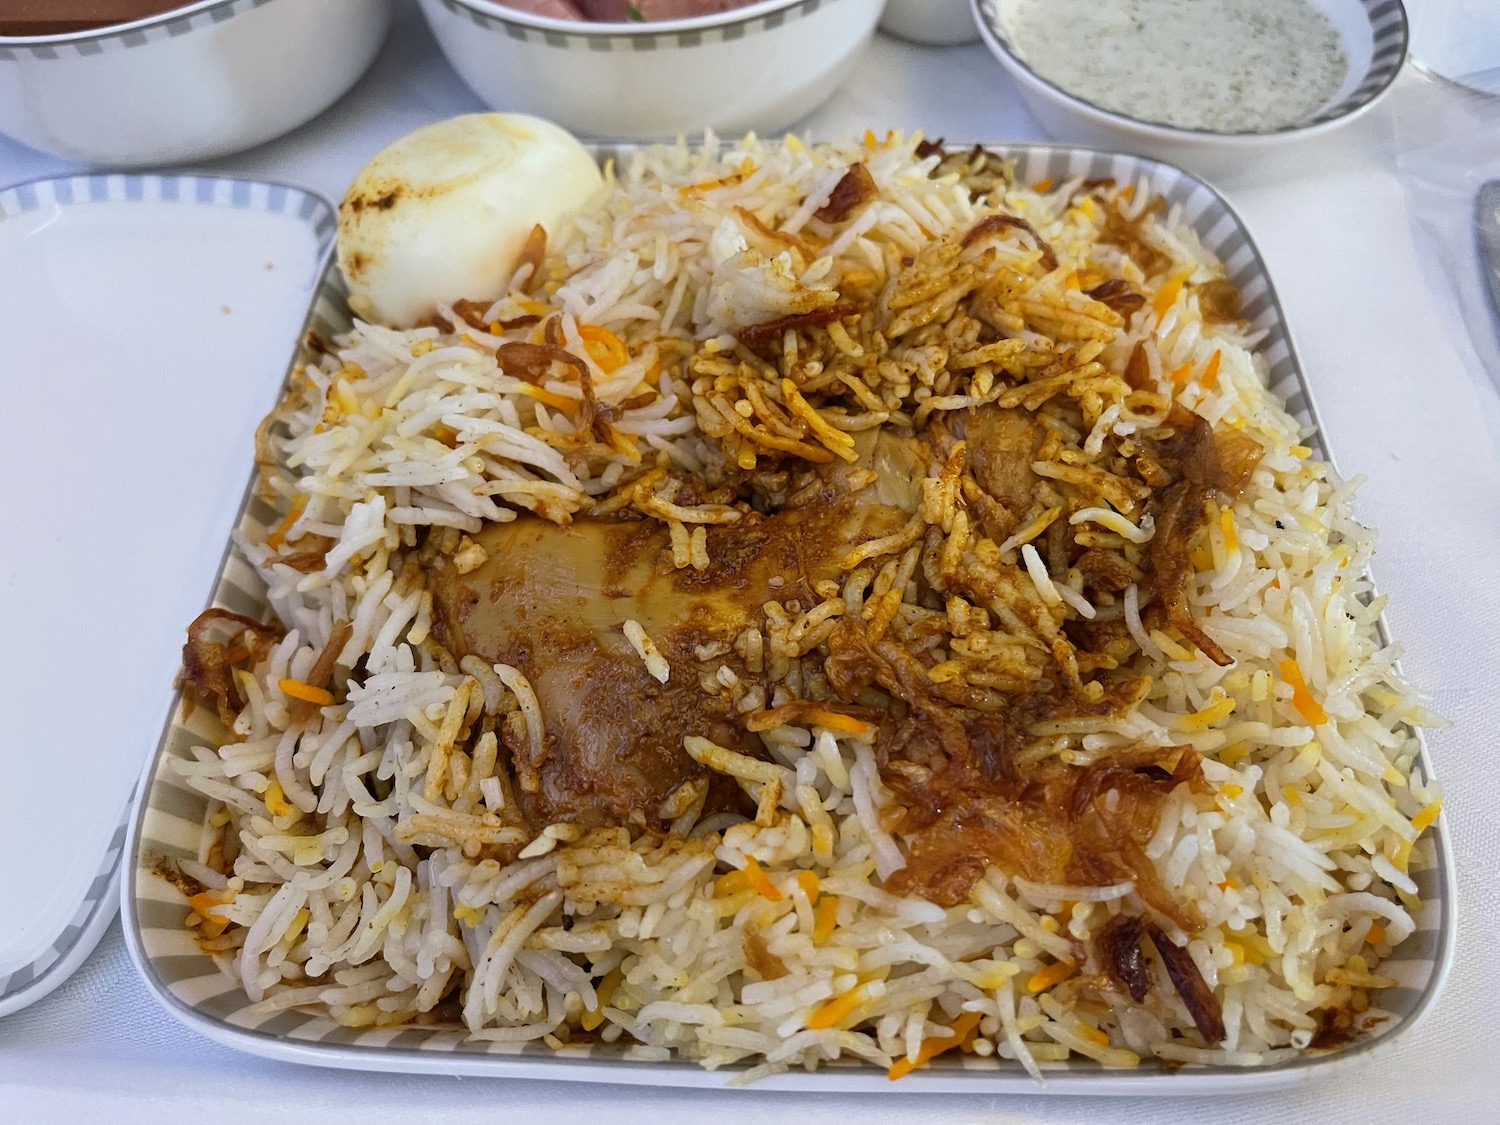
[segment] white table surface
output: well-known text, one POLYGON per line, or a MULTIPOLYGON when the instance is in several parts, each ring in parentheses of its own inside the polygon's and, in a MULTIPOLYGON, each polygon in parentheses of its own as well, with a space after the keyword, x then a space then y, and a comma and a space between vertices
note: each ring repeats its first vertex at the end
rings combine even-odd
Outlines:
MULTIPOLYGON (((614 1125, 687 1121, 767 1121, 794 1115, 800 1125, 842 1122, 1111 1122, 1399 1124, 1500 1121, 1500 1024, 1492 1007, 1500 997, 1500 881, 1500 822, 1492 813, 1500 765, 1493 748, 1500 717, 1500 397, 1468 343, 1451 292, 1411 223, 1394 161, 1400 144, 1430 141, 1452 111, 1451 95, 1408 71, 1378 111, 1308 152, 1219 183, 1251 228, 1275 280, 1340 466, 1369 478, 1360 495, 1363 518, 1382 532, 1375 576, 1391 598, 1388 621, 1406 647, 1405 673, 1430 690, 1455 727, 1431 737, 1432 758, 1449 794, 1444 817, 1458 861, 1461 912, 1457 964, 1439 1005, 1396 1049, 1299 1090, 1245 1098, 1156 1101, 944 1096, 797 1096, 754 1091, 694 1092, 531 1082, 371 1075, 318 1070, 262 1061, 213 1044, 174 1023, 136 981, 116 925, 74 979, 33 1007, 0 1021, 0 1120, 12 1125, 48 1122, 363 1122, 572 1121, 604 1116, 614 1125)), ((377 65, 348 96, 319 119, 287 137, 205 169, 299 184, 336 200, 362 163, 388 140, 433 119, 482 107, 443 62, 409 0, 377 65)), ((922 49, 878 36, 845 87, 798 128, 816 136, 901 126, 958 139, 1037 139, 1043 135, 984 48, 922 49)), ((0 185, 81 169, 0 139, 0 185)))

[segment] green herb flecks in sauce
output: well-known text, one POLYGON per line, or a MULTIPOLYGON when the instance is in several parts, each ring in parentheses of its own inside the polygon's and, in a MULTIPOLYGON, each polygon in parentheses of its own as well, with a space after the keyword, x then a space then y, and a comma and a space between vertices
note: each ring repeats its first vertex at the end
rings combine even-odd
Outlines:
POLYGON ((1338 90, 1348 72, 1348 60, 1331 21, 1306 0, 1001 0, 1000 11, 1015 52, 1040 75, 1074 95, 1103 108, 1144 120, 1188 128, 1230 132, 1263 131, 1295 124, 1315 114, 1338 90))

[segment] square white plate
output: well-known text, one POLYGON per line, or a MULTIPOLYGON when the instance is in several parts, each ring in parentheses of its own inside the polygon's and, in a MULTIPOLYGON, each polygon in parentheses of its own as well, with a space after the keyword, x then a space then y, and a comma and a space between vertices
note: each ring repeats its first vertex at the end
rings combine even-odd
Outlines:
POLYGON ((165 691, 179 663, 180 623, 196 613, 218 563, 243 485, 244 453, 260 415, 275 401, 276 381, 332 238, 333 208, 315 195, 278 185, 205 178, 115 175, 38 181, 0 191, 0 416, 6 423, 0 467, 7 489, 4 533, 0 540, 0 724, 0 764, 21 797, 0 819, 0 1015, 26 1005, 57 986, 83 960, 115 914, 114 882, 131 790, 171 704, 165 691))
MULTIPOLYGON (((458 1026, 352 1029, 304 1012, 255 1013, 246 995, 199 948, 184 923, 186 904, 177 888, 152 872, 162 858, 196 858, 206 801, 165 765, 168 757, 190 757, 191 747, 222 737, 207 707, 187 713, 178 700, 131 817, 130 858, 122 894, 127 944, 151 991, 181 1021, 219 1042, 263 1056, 309 1064, 365 1070, 722 1088, 735 1070, 705 1071, 692 1062, 633 1059, 629 1048, 582 1044, 556 1053, 542 1045, 475 1042, 458 1026)), ((1428 1009, 1451 963, 1454 936, 1452 863, 1440 825, 1423 836, 1412 857, 1412 873, 1424 902, 1417 931, 1380 970, 1402 984, 1379 995, 1388 1019, 1369 1035, 1343 1050, 1265 1068, 1143 1066, 1135 1071, 1104 1070, 1091 1063, 1044 1064, 1048 1083, 1040 1089, 1017 1064, 1002 1059, 945 1055, 894 1084, 877 1068, 851 1061, 826 1065, 816 1073, 787 1073, 758 1081, 754 1088, 823 1092, 933 1092, 1170 1095, 1252 1092, 1319 1080, 1340 1062, 1389 1042, 1428 1009)), ((990 150, 1015 160, 1022 181, 1112 177, 1120 183, 1147 179, 1198 233, 1205 246, 1223 260, 1244 301, 1243 316, 1267 334, 1262 346, 1272 387, 1301 421, 1315 427, 1313 408, 1286 324, 1261 258, 1238 216, 1213 189, 1177 168, 1144 158, 1044 145, 988 145, 990 150)), ((266 610, 261 584, 249 564, 233 550, 225 558, 212 604, 258 616, 266 610)), ((331 267, 309 315, 308 334, 328 341, 351 324, 340 275, 331 267)), ((264 535, 280 516, 261 503, 249 502, 240 513, 240 527, 253 537, 264 535)), ((1306 440, 1320 456, 1328 456, 1320 432, 1306 440)), ((631 150, 596 149, 600 161, 631 150)), ((1431 772, 1424 753, 1415 768, 1425 776, 1431 772)))

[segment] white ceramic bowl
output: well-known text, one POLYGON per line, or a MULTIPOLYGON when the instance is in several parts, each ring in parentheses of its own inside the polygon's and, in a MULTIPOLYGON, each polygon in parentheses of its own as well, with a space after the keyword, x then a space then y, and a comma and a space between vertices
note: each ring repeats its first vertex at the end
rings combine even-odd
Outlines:
POLYGON ((879 24, 881 30, 908 41, 928 46, 952 46, 978 41, 979 34, 968 0, 888 0, 879 24))
POLYGON ((1054 137, 1068 142, 1146 154, 1207 174, 1231 171, 1337 129, 1371 108, 1390 87, 1405 60, 1408 43, 1407 16, 1400 0, 1311 0, 1329 19, 1338 33, 1350 64, 1344 83, 1315 115, 1298 124, 1264 132, 1221 132, 1174 127, 1145 121, 1099 107, 1070 93, 1036 73, 1012 48, 1006 28, 1016 0, 970 0, 980 36, 1015 82, 1034 114, 1054 137))
POLYGON ((825 100, 848 74, 880 15, 883 0, 770 0, 711 16, 649 23, 588 23, 539 17, 486 0, 419 0, 441 48, 460 76, 490 107, 542 115, 588 137, 645 140, 700 133, 706 127, 729 136, 748 130, 775 131, 804 116, 825 100))
POLYGON ((345 93, 372 62, 390 25, 393 0, 201 0, 151 18, 92 31, 50 36, 0 38, 0 131, 25 144, 65 158, 125 167, 203 160, 245 149, 287 132, 318 114, 345 93))

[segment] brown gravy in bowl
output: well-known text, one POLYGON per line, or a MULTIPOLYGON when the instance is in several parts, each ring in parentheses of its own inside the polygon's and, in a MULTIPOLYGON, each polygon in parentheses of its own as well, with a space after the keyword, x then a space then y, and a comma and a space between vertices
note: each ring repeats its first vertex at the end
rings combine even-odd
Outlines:
POLYGON ((84 31, 131 22, 187 6, 182 0, 0 0, 0 37, 15 37, 62 34, 84 31))

